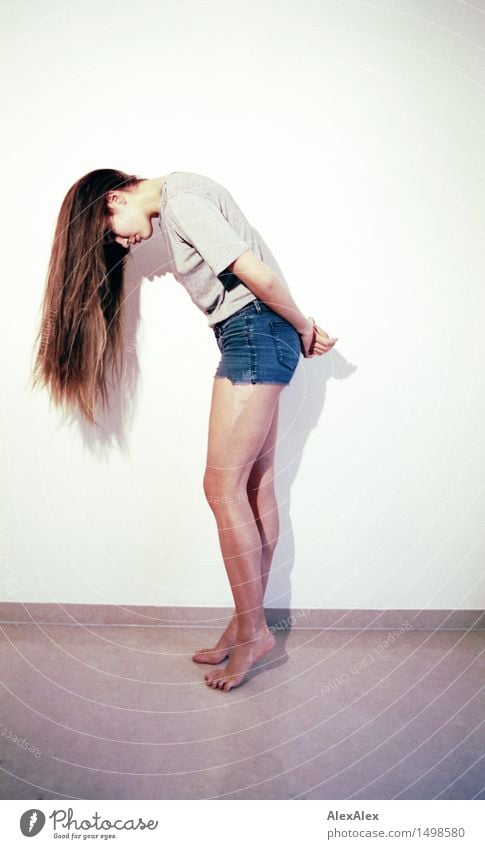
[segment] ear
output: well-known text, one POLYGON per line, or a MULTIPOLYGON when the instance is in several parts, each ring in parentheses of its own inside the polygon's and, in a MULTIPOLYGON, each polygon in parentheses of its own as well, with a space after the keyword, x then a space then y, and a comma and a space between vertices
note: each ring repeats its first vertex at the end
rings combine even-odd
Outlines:
POLYGON ((109 207, 110 204, 121 205, 121 206, 126 205, 126 199, 123 193, 118 189, 114 190, 107 191, 106 197, 106 201, 109 207))

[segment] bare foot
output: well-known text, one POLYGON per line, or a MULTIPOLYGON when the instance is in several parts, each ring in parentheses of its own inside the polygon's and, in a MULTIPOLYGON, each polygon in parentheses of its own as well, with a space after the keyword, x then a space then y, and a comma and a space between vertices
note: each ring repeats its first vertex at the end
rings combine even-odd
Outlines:
POLYGON ((235 613, 230 622, 218 641, 215 647, 211 649, 206 648, 196 651, 192 658, 195 662, 202 663, 217 664, 223 661, 229 654, 229 650, 233 647, 236 642, 237 621, 235 613))
POLYGON ((229 661, 223 669, 216 670, 205 674, 206 683, 214 689, 219 688, 226 692, 242 683, 248 671, 265 655, 272 650, 276 642, 274 635, 268 629, 256 638, 245 642, 238 641, 232 649, 229 661))

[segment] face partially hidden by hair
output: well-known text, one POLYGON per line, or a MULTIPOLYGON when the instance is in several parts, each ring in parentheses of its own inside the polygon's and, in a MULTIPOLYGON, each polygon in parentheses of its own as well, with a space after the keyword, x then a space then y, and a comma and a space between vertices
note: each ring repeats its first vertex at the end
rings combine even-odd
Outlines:
POLYGON ((140 197, 135 190, 125 190, 117 189, 108 192, 106 200, 110 211, 106 219, 107 234, 108 238, 115 241, 126 248, 151 237, 153 230, 150 216, 141 207, 140 197))

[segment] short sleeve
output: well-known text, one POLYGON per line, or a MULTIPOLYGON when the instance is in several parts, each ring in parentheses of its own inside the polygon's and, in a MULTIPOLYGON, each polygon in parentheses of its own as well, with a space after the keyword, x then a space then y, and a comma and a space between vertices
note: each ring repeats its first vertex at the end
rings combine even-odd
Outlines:
POLYGON ((250 248, 229 223, 218 207, 209 199, 190 192, 180 192, 169 199, 168 204, 176 232, 186 241, 193 246, 210 267, 216 277, 232 262, 250 248))

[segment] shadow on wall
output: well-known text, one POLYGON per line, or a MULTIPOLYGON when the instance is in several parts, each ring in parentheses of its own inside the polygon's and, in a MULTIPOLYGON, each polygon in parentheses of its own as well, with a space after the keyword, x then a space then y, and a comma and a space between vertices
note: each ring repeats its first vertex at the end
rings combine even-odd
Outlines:
MULTIPOLYGON (((275 553, 265 597, 265 606, 273 609, 267 623, 277 631, 290 632, 295 619, 291 614, 292 605, 291 594, 291 574, 294 564, 295 550, 294 537, 290 513, 292 486, 297 476, 307 440, 313 429, 317 427, 324 409, 328 381, 333 378, 339 380, 346 378, 355 372, 356 366, 349 364, 334 347, 326 355, 307 360, 302 357, 292 382, 283 392, 280 399, 278 435, 275 464, 275 484, 278 501, 280 524, 279 540, 275 553)), ((309 510, 315 509, 315 504, 311 500, 308 505, 309 510)), ((315 476, 320 478, 324 473, 316 469, 315 476)))

